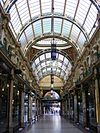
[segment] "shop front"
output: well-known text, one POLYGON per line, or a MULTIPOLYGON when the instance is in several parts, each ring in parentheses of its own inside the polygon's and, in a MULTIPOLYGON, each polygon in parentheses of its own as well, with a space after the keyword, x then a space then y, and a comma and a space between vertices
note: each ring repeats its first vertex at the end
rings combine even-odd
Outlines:
POLYGON ((9 111, 9 87, 10 85, 9 74, 5 73, 4 75, 3 71, 4 71, 1 67, 0 70, 0 133, 6 132, 8 129, 9 113, 8 115, 9 111))

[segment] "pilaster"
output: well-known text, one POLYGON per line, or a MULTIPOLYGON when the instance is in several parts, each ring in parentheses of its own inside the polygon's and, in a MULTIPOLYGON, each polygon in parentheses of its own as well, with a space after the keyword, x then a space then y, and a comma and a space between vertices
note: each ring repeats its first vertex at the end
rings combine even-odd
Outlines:
POLYGON ((33 121, 32 120, 32 98, 29 94, 29 122, 33 121))
POLYGON ((10 83, 9 96, 9 133, 12 133, 13 129, 12 115, 12 113, 13 107, 12 109, 13 105, 12 107, 13 101, 13 84, 14 80, 13 82, 14 78, 14 70, 12 68, 11 72, 11 76, 12 75, 10 83))
POLYGON ((74 99, 74 122, 77 123, 78 121, 78 99, 77 92, 75 92, 74 99))
POLYGON ((98 68, 95 68, 94 72, 95 76, 95 93, 96 107, 96 115, 97 127, 98 133, 100 132, 100 77, 98 76, 99 72, 98 68))
POLYGON ((24 127, 24 97, 25 95, 23 91, 21 91, 21 109, 20 107, 21 111, 21 125, 19 126, 24 127))

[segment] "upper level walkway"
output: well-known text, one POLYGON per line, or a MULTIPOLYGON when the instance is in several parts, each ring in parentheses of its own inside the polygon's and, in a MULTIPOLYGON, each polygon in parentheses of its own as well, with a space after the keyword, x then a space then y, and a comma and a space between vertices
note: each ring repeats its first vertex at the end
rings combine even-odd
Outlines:
POLYGON ((60 116, 58 115, 46 115, 42 117, 41 117, 39 121, 38 120, 35 124, 31 125, 33 126, 31 127, 25 131, 23 132, 26 133, 82 133, 82 131, 77 128, 60 116))

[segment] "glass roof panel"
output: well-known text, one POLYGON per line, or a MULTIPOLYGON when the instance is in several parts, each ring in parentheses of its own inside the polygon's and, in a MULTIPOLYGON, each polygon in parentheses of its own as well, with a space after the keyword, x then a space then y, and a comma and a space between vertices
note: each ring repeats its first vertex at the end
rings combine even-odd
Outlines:
POLYGON ((38 36, 42 34, 41 24, 41 20, 38 21, 34 23, 35 36, 38 36))
MULTIPOLYGON (((56 68, 54 66, 52 70, 53 70, 54 73, 56 70, 56 68)), ((50 69, 51 69, 51 68, 50 67, 50 69)))
POLYGON ((76 25, 73 25, 72 32, 71 31, 71 36, 72 40, 75 40, 76 41, 79 34, 80 30, 76 25))
POLYGON ((47 66, 46 65, 45 62, 41 63, 42 68, 43 67, 47 66))
POLYGON ((20 31, 21 27, 20 20, 18 14, 16 10, 15 5, 11 8, 10 12, 11 18, 11 22, 14 28, 14 29, 16 32, 17 33, 20 31))
POLYGON ((78 44, 80 48, 82 48, 84 44, 84 43, 86 40, 86 39, 82 33, 81 32, 79 39, 78 40, 78 44))
POLYGON ((95 22, 97 17, 97 12, 96 8, 92 5, 89 13, 85 22, 84 27, 87 31, 87 33, 89 33, 94 25, 95 22), (91 25, 90 23, 91 21, 91 25))
POLYGON ((37 74, 41 77, 42 77, 42 75, 41 71, 37 74))
POLYGON ((48 66, 52 65, 51 64, 51 61, 48 61, 47 59, 46 64, 48 66))
POLYGON ((91 37, 95 31, 97 27, 98 23, 98 21, 96 21, 96 23, 94 25, 93 30, 92 28, 90 35, 89 33, 89 38, 91 38, 91 37))
POLYGON ((64 66, 63 64, 62 69, 65 70, 66 68, 65 64, 64 66))
POLYGON ((64 20, 62 32, 63 35, 68 37, 69 35, 70 30, 72 23, 71 23, 68 21, 64 20))
POLYGON ((51 53, 46 53, 46 58, 51 58, 51 53))
POLYGON ((67 58, 64 58, 64 63, 67 64, 68 64, 68 62, 67 58))
POLYGON ((37 67, 38 72, 39 70, 40 72, 41 67, 39 64, 37 67))
POLYGON ((52 3, 50 2, 53 0, 44 0, 41 2, 42 10, 42 15, 44 13, 51 12, 51 7, 52 3))
POLYGON ((16 33, 13 29, 13 27, 11 23, 9 23, 10 27, 15 38, 16 38, 16 33))
POLYGON ((66 9, 66 13, 64 13, 68 16, 72 17, 73 19, 75 12, 77 6, 78 0, 67 0, 66 9))
MULTIPOLYGON (((32 19, 35 15, 36 16, 40 14, 40 7, 39 0, 29 0, 28 3, 29 1, 29 6, 31 14, 32 19)), ((25 0, 25 1, 26 1, 27 0, 25 0)))
POLYGON ((35 61, 36 65, 39 63, 39 59, 38 57, 35 61))
POLYGON ((51 72, 51 68, 47 68, 47 71, 50 72, 51 72))
POLYGON ((45 59, 45 55, 44 54, 40 56, 40 59, 41 61, 45 59))
POLYGON ((64 56, 60 54, 59 55, 59 59, 63 61, 64 56))
POLYGON ((54 21, 54 32, 56 33, 60 33, 61 31, 61 26, 62 20, 58 18, 55 18, 54 21))
POLYGON ((27 36, 29 42, 33 37, 33 34, 32 25, 30 25, 25 31, 26 34, 27 36))
POLYGON ((18 0, 16 4, 16 10, 18 10, 18 14, 19 14, 23 25, 24 24, 28 21, 27 20, 31 19, 30 18, 27 4, 25 0, 21 0, 21 1, 18 0))
POLYGON ((58 67, 57 69, 57 73, 60 73, 61 71, 58 67))
POLYGON ((43 19, 43 25, 44 33, 52 32, 51 31, 51 18, 46 18, 48 19, 43 19))
POLYGON ((64 8, 64 6, 65 0, 54 0, 54 12, 57 12, 63 14, 64 8))
POLYGON ((61 67, 62 65, 61 61, 60 63, 59 61, 57 64, 58 67, 61 67))
POLYGON ((63 72, 61 72, 61 76, 64 76, 65 73, 63 72))
POLYGON ((43 69, 43 73, 46 73, 46 69, 43 69))
POLYGON ((71 64, 72 63, 68 62, 68 68, 70 71, 71 64))
POLYGON ((23 33, 19 41, 20 41, 20 42, 23 47, 26 42, 27 44, 26 38, 24 33, 23 33))
POLYGON ((75 19, 77 20, 81 20, 79 21, 81 25, 82 25, 84 21, 86 16, 88 13, 89 8, 91 4, 92 3, 88 0, 86 1, 84 0, 80 0, 77 12, 75 19), (85 9, 85 10, 84 11, 84 9, 85 9))
POLYGON ((35 69, 35 63, 32 64, 33 72, 35 69))

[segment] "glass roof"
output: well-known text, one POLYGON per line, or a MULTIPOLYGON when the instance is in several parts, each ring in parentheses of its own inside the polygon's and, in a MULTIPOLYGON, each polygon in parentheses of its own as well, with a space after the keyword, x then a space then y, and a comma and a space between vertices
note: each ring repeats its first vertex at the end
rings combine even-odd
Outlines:
POLYGON ((89 40, 93 34, 96 29, 98 24, 97 21, 97 15, 98 11, 96 7, 97 3, 93 0, 2 0, 0 1, 5 10, 10 13, 11 17, 11 20, 9 24, 16 38, 20 41, 22 46, 29 44, 31 40, 33 40, 38 37, 43 36, 46 34, 52 34, 50 35, 58 34, 59 36, 63 36, 67 38, 76 44, 80 48, 82 48, 85 42, 89 40))
POLYGON ((43 54, 37 58, 36 59, 33 63, 32 65, 33 71, 36 77, 37 81, 39 81, 39 80, 47 75, 50 75, 51 73, 59 77, 65 81, 67 80, 69 72, 70 71, 72 66, 70 62, 66 57, 59 53, 56 53, 56 60, 52 60, 51 57, 51 52, 48 52, 43 54))

